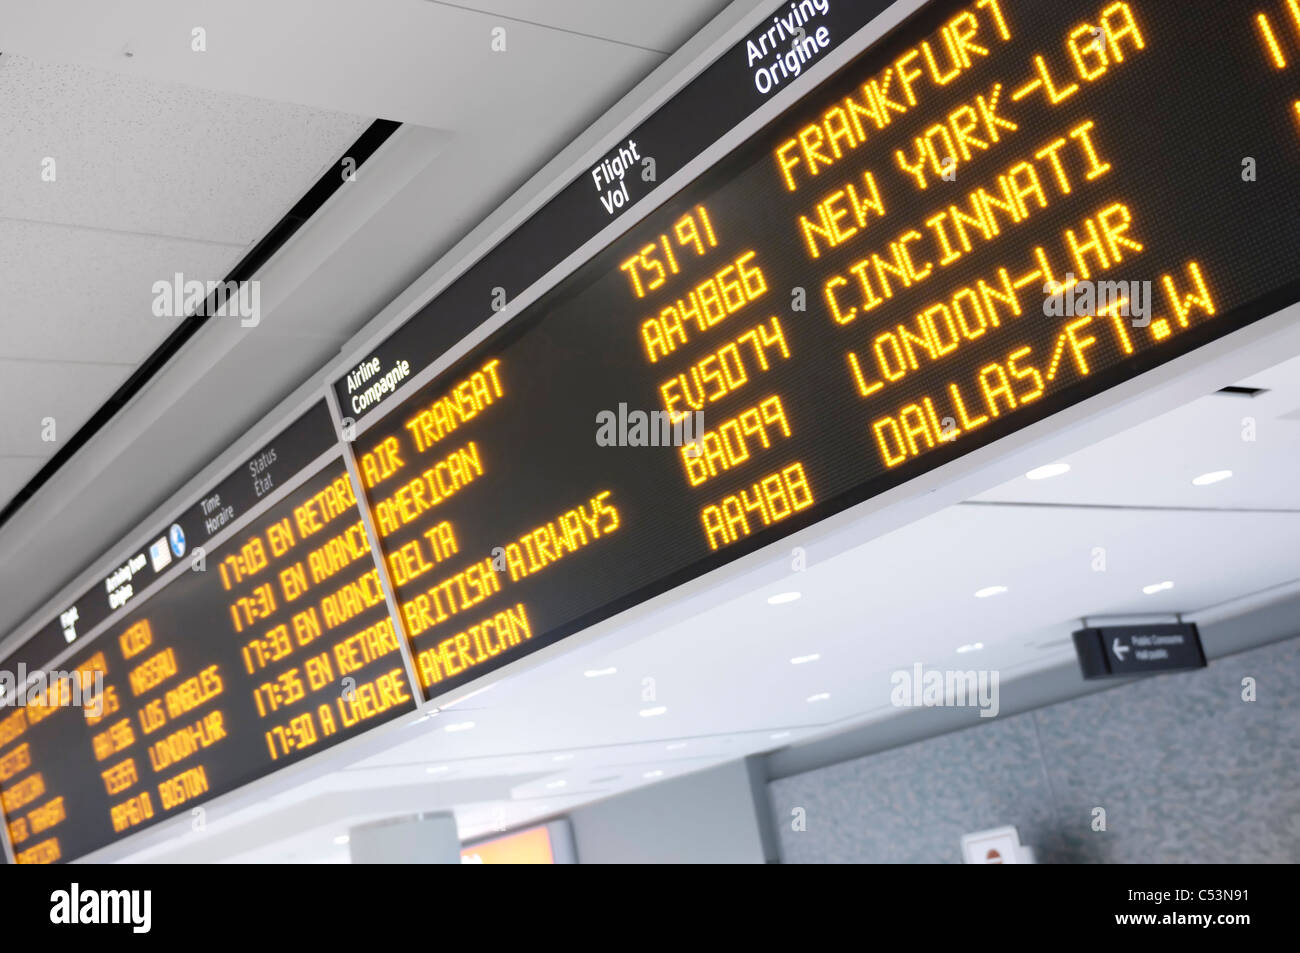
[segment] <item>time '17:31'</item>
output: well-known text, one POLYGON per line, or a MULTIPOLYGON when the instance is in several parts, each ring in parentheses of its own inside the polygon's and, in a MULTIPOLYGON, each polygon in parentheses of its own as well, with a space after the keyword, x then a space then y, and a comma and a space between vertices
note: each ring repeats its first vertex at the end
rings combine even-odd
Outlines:
POLYGON ((240 597, 228 606, 236 633, 242 633, 244 629, 258 621, 270 618, 277 610, 277 602, 270 582, 255 587, 248 595, 240 597))

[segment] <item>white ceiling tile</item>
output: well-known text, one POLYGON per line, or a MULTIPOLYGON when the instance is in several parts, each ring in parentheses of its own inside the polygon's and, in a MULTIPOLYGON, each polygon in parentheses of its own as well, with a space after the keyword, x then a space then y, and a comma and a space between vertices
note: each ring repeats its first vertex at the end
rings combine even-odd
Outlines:
POLYGON ((50 457, 100 406, 108 395, 125 381, 132 369, 128 366, 105 364, 75 364, 50 361, 16 361, 0 358, 0 404, 10 409, 0 419, 0 454, 20 456, 50 457), (47 417, 54 420, 54 442, 43 441, 42 435, 47 417))
POLYGON ((222 280, 243 253, 243 247, 99 230, 0 219, 0 329, 0 357, 133 364, 140 362, 174 330, 180 319, 153 316, 154 282, 173 282, 175 273, 204 282, 222 280))
MULTIPOLYGON (((205 5, 200 16, 209 41, 202 55, 190 50, 190 32, 197 24, 192 5, 163 0, 88 5, 82 0, 42 0, 6 16, 4 50, 49 62, 76 63, 122 76, 170 83, 368 117, 380 117, 452 131, 490 126, 497 130, 499 149, 517 149, 511 126, 520 116, 538 113, 551 117, 553 127, 576 132, 663 59, 661 52, 520 21, 507 22, 507 50, 492 50, 494 18, 462 4, 406 0, 361 4, 347 0, 229 0, 205 5)), ((199 146, 204 161, 230 161, 225 144, 205 136, 199 146)), ((266 136, 294 135, 296 130, 265 129, 266 136)), ((680 12, 687 4, 674 0, 669 5, 680 12)), ((247 126, 222 132, 245 135, 247 126)))
POLYGON ((366 118, 63 63, 49 63, 7 53, 0 58, 0 216, 247 245, 259 239, 370 124, 366 118), (54 158, 55 181, 42 180, 44 158, 54 158))
MULTIPOLYGON (((0 394, 10 412, 0 424, 0 453, 46 458, 58 447, 40 440, 41 421, 54 417, 60 443, 69 439, 129 375, 176 327, 180 316, 154 316, 154 282, 174 280, 220 281, 370 124, 366 118, 78 65, 31 59, 8 52, 0 58, 0 277, 0 394)), ((11 477, 0 471, 0 506, 30 477, 11 477)))
MULTIPOLYGON (((654 3, 611 3, 606 0, 456 0, 445 5, 474 9, 486 14, 551 26, 556 29, 602 38, 668 53, 676 49, 726 6, 729 0, 658 0, 654 3)), ((439 0, 431 1, 442 6, 439 0)))

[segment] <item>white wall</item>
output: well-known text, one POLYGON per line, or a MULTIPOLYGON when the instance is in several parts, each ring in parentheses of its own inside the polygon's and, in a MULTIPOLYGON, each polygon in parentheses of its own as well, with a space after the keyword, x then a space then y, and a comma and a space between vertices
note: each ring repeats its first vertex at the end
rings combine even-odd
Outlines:
POLYGON ((763 863, 775 858, 774 848, 766 832, 766 807, 756 802, 756 790, 761 798, 763 785, 753 783, 753 762, 738 761, 646 787, 577 809, 570 814, 580 863, 763 863))

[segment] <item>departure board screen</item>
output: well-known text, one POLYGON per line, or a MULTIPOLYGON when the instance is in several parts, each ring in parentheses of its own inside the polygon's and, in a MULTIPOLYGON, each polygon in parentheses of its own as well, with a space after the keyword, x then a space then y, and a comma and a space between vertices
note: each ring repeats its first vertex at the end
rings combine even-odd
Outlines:
MULTIPOLYGON (((1300 21, 1294 4, 1237 5, 1205 0, 979 0, 931 3, 725 157, 440 375, 397 401, 371 389, 383 366, 361 364, 338 387, 344 407, 362 393, 378 418, 353 447, 422 688, 431 697, 1267 315, 1300 297, 1300 21)), ((754 62, 789 70, 817 39, 817 5, 809 0, 778 9, 771 25, 750 36, 754 62)), ((590 170, 594 189, 637 172, 654 143, 641 142, 590 170)), ((405 363, 419 369, 438 355, 410 353, 405 363)))
POLYGON ((201 572, 189 565, 67 660, 43 672, 22 704, 0 708, 0 796, 11 842, 18 862, 52 862, 75 858, 168 817, 190 812, 201 827, 201 803, 370 728, 416 706, 347 470, 337 461, 316 473, 207 555, 201 572))

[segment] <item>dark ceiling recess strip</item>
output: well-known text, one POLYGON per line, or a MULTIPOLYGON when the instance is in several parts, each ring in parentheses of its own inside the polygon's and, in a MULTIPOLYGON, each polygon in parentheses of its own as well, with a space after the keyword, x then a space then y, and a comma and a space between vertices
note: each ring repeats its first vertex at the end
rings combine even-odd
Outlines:
MULTIPOLYGON (((140 365, 94 414, 50 459, 41 469, 0 511, 1 527, 144 387, 210 318, 206 313, 216 309, 215 293, 205 304, 204 315, 191 315, 182 320, 171 334, 140 365)), ((235 266, 225 277, 225 281, 247 281, 344 183, 342 164, 343 158, 352 158, 357 169, 401 126, 399 122, 381 119, 373 122, 343 155, 235 266)))

